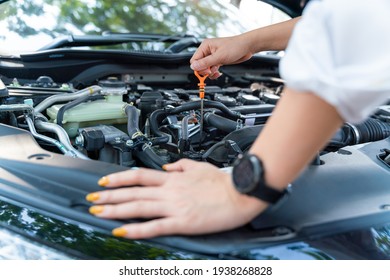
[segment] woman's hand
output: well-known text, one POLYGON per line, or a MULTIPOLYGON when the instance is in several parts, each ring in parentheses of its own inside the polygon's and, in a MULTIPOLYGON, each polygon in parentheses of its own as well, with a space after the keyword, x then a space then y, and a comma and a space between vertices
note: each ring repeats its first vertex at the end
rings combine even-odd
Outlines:
POLYGON ((272 50, 285 50, 295 24, 301 19, 298 17, 287 21, 260 28, 235 36, 221 38, 205 39, 194 54, 190 61, 191 67, 193 69, 204 75, 208 74, 210 79, 215 79, 222 75, 219 71, 219 67, 223 65, 236 64, 243 62, 251 58, 253 54, 263 51, 272 50))
POLYGON ((113 188, 121 186, 134 186, 125 188, 108 190, 89 194, 86 199, 99 205, 90 207, 90 212, 98 217, 114 219, 144 218, 153 219, 145 222, 128 224, 113 230, 113 235, 135 239, 144 238, 149 238, 162 235, 179 234, 192 235, 216 232, 235 228, 247 223, 267 207, 267 204, 255 198, 241 194, 233 187, 230 174, 225 173, 208 163, 201 163, 189 160, 181 160, 175 163, 164 166, 167 172, 145 169, 127 171, 108 175, 100 180, 99 184, 108 188, 113 188))
POLYGON ((228 64, 237 64, 247 60, 252 57, 253 53, 249 49, 250 42, 240 38, 241 34, 237 36, 223 38, 205 39, 193 55, 190 61, 191 65, 191 69, 198 71, 203 75, 208 74, 210 79, 215 79, 222 75, 219 71, 220 66, 228 64))

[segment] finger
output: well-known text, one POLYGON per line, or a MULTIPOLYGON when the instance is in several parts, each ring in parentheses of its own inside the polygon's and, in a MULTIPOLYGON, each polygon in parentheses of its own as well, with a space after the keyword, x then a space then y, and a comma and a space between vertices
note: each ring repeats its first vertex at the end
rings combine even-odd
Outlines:
POLYGON ((207 75, 211 74, 210 67, 211 66, 206 63, 208 62, 204 60, 206 59, 200 59, 202 60, 197 60, 193 62, 190 64, 190 68, 195 71, 197 71, 201 74, 203 75, 207 75))
POLYGON ((216 57, 216 56, 212 54, 210 55, 205 57, 201 59, 193 61, 190 65, 190 67, 192 70, 201 72, 205 74, 211 74, 210 68, 216 65, 219 65, 219 61, 220 62, 216 57))
POLYGON ((201 59, 211 54, 211 49, 207 39, 206 38, 196 50, 190 60, 190 63, 192 63, 197 60, 201 59))
POLYGON ((112 190, 91 193, 86 196, 86 200, 97 204, 114 203, 116 204, 130 201, 139 200, 154 200, 161 197, 160 188, 156 187, 131 187, 127 188, 112 190))
POLYGON ((217 72, 218 72, 219 68, 219 66, 213 66, 210 68, 211 74, 212 75, 217 72))
POLYGON ((163 172, 155 170, 142 168, 135 170, 131 170, 110 174, 101 178, 98 182, 99 185, 105 187, 111 187, 126 186, 139 185, 148 186, 146 185, 158 186, 164 183, 166 179, 166 174, 163 172))
POLYGON ((162 168, 166 171, 184 171, 194 167, 197 163, 197 162, 192 160, 186 159, 181 159, 181 160, 174 162, 176 163, 166 164, 162 168))
POLYGON ((112 231, 113 235, 117 237, 124 237, 132 239, 139 239, 152 238, 158 236, 177 234, 182 232, 178 223, 175 218, 162 218, 160 219, 156 219, 149 221, 140 223, 128 224, 121 227, 117 228, 112 231))
POLYGON ((221 75, 222 77, 222 73, 218 72, 216 72, 212 74, 208 77, 211 79, 216 79, 220 77, 221 75))
POLYGON ((96 205, 89 208, 90 213, 101 218, 112 219, 120 219, 143 218, 151 218, 162 217, 167 215, 167 208, 165 203, 153 201, 142 200, 140 201, 136 201, 118 204, 112 205, 108 204, 102 205, 96 205))

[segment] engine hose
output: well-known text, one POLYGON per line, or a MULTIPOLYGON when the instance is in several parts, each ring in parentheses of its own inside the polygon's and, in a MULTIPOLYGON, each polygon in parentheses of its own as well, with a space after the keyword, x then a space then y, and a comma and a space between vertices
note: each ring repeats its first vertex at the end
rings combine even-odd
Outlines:
POLYGON ((87 101, 92 100, 104 99, 104 97, 102 96, 97 96, 83 95, 85 96, 81 96, 74 100, 64 105, 58 110, 56 123, 62 127, 63 123, 64 115, 66 111, 77 106, 78 105, 87 101))
POLYGON ((206 113, 204 117, 205 122, 211 126, 215 127, 220 130, 225 132, 228 133, 235 131, 237 128, 237 122, 231 120, 215 114, 211 113, 206 113))
MULTIPOLYGON (((225 141, 221 141, 219 142, 218 142, 211 147, 202 155, 202 159, 205 160, 217 149, 221 147, 224 147, 225 145, 225 141)), ((231 140, 226 140, 229 141, 231 140)))
POLYGON ((383 122, 377 119, 369 118, 362 123, 357 125, 347 124, 346 125, 352 128, 354 139, 354 144, 366 143, 368 142, 380 140, 390 136, 390 123, 383 122))
POLYGON ((371 118, 366 120, 362 124, 355 125, 348 123, 344 124, 333 136, 329 142, 326 148, 328 150, 337 150, 341 148, 346 146, 360 144, 380 140, 390 136, 390 124, 376 119, 371 118))
POLYGON ((203 154, 202 159, 206 159, 210 162, 217 163, 222 166, 225 163, 231 160, 227 151, 228 151, 226 147, 233 147, 232 143, 238 146, 237 151, 247 152, 263 129, 264 125, 256 125, 254 126, 248 126, 241 129, 233 131, 223 138, 223 140, 219 142, 214 145, 208 150, 203 154))
POLYGON ((168 143, 170 140, 170 136, 168 135, 164 135, 166 136, 155 137, 157 138, 150 139, 150 141, 152 144, 152 146, 168 143))
POLYGON ((165 133, 164 133, 159 130, 159 125, 163 120, 163 119, 167 117, 168 115, 166 111, 162 109, 158 109, 158 110, 153 111, 149 117, 149 122, 150 130, 155 136, 160 137, 170 137, 165 133))
POLYGON ((70 151, 59 141, 50 137, 40 134, 36 131, 34 123, 32 119, 26 115, 25 118, 31 133, 35 138, 39 139, 48 143, 50 143, 56 146, 60 151, 66 155, 74 157, 77 157, 71 152, 73 151, 70 151))
POLYGON ((139 127, 139 113, 137 109, 133 106, 130 105, 125 107, 125 112, 128 118, 127 129, 128 133, 131 138, 137 137, 137 135, 141 133, 139 127))
POLYGON ((68 135, 64 129, 58 125, 53 123, 50 123, 46 121, 42 121, 41 119, 36 119, 35 122, 36 128, 46 131, 48 131, 56 134, 60 143, 71 153, 73 157, 89 160, 90 158, 83 154, 73 147, 71 143, 68 135))
MULTIPOLYGON (((223 114, 232 119, 236 119, 241 118, 241 113, 237 112, 231 110, 222 103, 217 101, 204 100, 204 108, 212 108, 219 109, 223 114)), ((177 114, 184 111, 196 110, 201 108, 201 101, 193 101, 181 105, 172 109, 168 110, 168 114, 177 114)))
MULTIPOLYGON (((167 163, 167 162, 162 159, 152 150, 152 148, 145 143, 141 149, 134 149, 133 153, 136 158, 142 162, 145 166, 150 168, 162 170, 162 166, 167 163)), ((130 105, 125 108, 125 112, 128 118, 128 123, 127 127, 129 136, 134 139, 141 137, 142 140, 144 137, 147 142, 148 140, 142 133, 139 128, 139 114, 137 109, 133 106, 130 105)))
POLYGON ((146 148, 141 150, 134 150, 134 156, 143 163, 146 167, 155 169, 160 170, 162 170, 162 166, 168 163, 160 157, 149 147, 146 148))
POLYGON ((58 95, 51 96, 45 99, 34 108, 34 113, 39 113, 43 111, 50 106, 55 103, 69 101, 74 100, 82 96, 89 96, 101 90, 101 86, 92 86, 73 93, 58 94, 58 95))

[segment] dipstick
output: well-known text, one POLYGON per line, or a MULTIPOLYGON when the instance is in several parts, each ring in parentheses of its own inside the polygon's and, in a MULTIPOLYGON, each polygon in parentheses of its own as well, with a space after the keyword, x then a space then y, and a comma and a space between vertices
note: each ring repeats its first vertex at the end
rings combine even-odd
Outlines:
POLYGON ((205 88, 206 84, 204 82, 209 75, 208 74, 204 75, 199 74, 199 72, 198 71, 194 71, 195 76, 199 79, 198 88, 199 86, 199 95, 201 103, 201 110, 200 129, 200 139, 199 143, 201 144, 203 135, 203 125, 204 119, 203 115, 204 108, 204 104, 205 88))

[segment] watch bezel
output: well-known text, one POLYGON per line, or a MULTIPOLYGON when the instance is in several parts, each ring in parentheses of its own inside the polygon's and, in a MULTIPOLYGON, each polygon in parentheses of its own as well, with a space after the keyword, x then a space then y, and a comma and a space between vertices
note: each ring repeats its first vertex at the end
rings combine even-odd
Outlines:
POLYGON ((241 155, 236 162, 233 167, 232 175, 234 184, 236 189, 241 193, 244 194, 248 194, 252 192, 257 188, 259 183, 261 179, 262 173, 261 164, 259 160, 255 155, 249 154, 244 154, 246 155, 241 155), (244 185, 239 181, 236 179, 240 178, 236 173, 238 170, 238 166, 244 164, 246 160, 247 161, 249 162, 252 169, 253 174, 252 178, 252 182, 246 186, 242 186, 244 185))
POLYGON ((232 173, 232 177, 234 185, 237 191, 243 194, 255 197, 270 204, 274 204, 280 200, 285 196, 288 191, 287 189, 283 190, 279 190, 268 185, 267 184, 264 179, 264 172, 263 165, 261 159, 254 154, 247 154, 237 159, 234 165, 232 173), (239 172, 245 170, 246 166, 250 166, 253 173, 248 175, 248 172, 242 172, 247 177, 240 176, 239 172))

